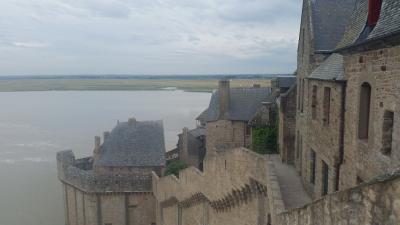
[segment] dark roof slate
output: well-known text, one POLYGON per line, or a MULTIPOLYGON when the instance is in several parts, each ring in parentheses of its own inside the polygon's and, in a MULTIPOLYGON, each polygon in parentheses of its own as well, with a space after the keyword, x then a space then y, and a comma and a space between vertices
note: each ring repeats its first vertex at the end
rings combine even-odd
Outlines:
MULTIPOLYGON (((262 102, 269 101, 271 100, 271 88, 230 88, 230 100, 228 116, 227 120, 242 121, 249 121, 260 107, 262 104, 262 102)), ((219 92, 217 89, 212 95, 209 106, 207 110, 201 114, 207 122, 219 120, 219 92)))
POLYGON ((374 39, 389 35, 391 34, 400 32, 400 1, 398 0, 384 0, 382 4, 381 16, 376 26, 369 36, 368 39, 374 39))
POLYGON ((365 28, 367 22, 368 12, 368 1, 366 0, 358 0, 356 6, 350 19, 350 21, 347 27, 342 39, 336 48, 338 48, 339 49, 357 42, 361 34, 365 28))
POLYGON ((343 56, 335 53, 328 57, 320 66, 316 68, 308 78, 310 79, 327 80, 344 80, 344 71, 343 56))
POLYGON ((358 0, 350 22, 343 37, 342 41, 338 44, 337 49, 340 50, 355 45, 362 44, 370 40, 382 38, 390 35, 396 33, 400 33, 400 0, 383 0, 382 5, 380 18, 376 26, 372 29, 367 27, 368 9, 368 0, 358 0))
POLYGON ((196 137, 196 138, 201 136, 205 136, 205 128, 203 127, 199 127, 191 130, 189 130, 189 132, 192 136, 196 137))
POLYGON ((100 157, 96 164, 102 166, 121 167, 125 166, 134 167, 146 167, 161 166, 165 165, 165 149, 163 125, 162 121, 136 121, 134 122, 127 122, 119 123, 112 131, 109 136, 102 145, 100 151, 100 157))
POLYGON ((312 9, 312 22, 314 38, 315 50, 318 51, 333 51, 342 38, 343 35, 348 22, 352 14, 355 4, 356 0, 310 0, 312 9))
POLYGON ((290 88, 296 81, 296 76, 288 76, 286 77, 277 77, 276 79, 278 83, 278 87, 281 88, 290 88))

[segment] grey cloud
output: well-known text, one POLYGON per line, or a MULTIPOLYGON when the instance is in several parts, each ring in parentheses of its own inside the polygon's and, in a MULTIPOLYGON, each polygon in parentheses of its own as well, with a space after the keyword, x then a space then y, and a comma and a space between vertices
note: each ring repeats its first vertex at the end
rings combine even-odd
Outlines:
POLYGON ((38 42, 12 42, 11 45, 15 47, 26 48, 42 48, 47 47, 47 44, 38 42))
POLYGON ((4 10, 0 15, 0 48, 0 57, 8 60, 0 60, 0 74, 47 74, 122 73, 129 74, 154 73, 158 74, 187 73, 197 74, 204 73, 217 73, 240 72, 252 73, 284 71, 291 72, 295 65, 297 36, 301 6, 301 2, 296 0, 122 0, 2 0, 0 6, 4 10))

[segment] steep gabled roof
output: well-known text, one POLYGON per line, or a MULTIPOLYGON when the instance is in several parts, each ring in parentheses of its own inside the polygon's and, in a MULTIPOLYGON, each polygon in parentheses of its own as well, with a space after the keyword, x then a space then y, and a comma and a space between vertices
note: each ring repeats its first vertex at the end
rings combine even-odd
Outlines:
POLYGON ((315 51, 333 51, 340 40, 341 40, 353 11, 355 4, 356 0, 310 0, 311 5, 312 15, 311 21, 314 39, 315 51))
POLYGON ((366 26, 368 14, 368 0, 358 0, 355 8, 350 19, 350 21, 347 27, 342 39, 336 48, 342 48, 349 45, 356 43, 358 41, 361 34, 365 28, 366 26))
POLYGON ((400 34, 400 0, 383 0, 382 5, 381 12, 379 20, 377 24, 373 29, 368 27, 367 28, 368 10, 368 0, 358 0, 356 7, 352 14, 350 22, 346 29, 346 31, 341 41, 336 48, 340 51, 341 49, 345 49, 352 46, 357 45, 363 44, 369 41, 390 36, 394 34, 400 34))
POLYGON ((317 68, 316 68, 308 78, 310 79, 327 80, 344 80, 344 71, 343 56, 335 53, 330 56, 317 68))
MULTIPOLYGON (((270 100, 271 88, 230 88, 230 100, 228 116, 227 120, 242 121, 249 121, 253 117, 256 112, 261 106, 263 102, 270 100)), ((219 92, 217 89, 212 95, 208 109, 200 115, 208 122, 215 121, 219 119, 219 92)))
POLYGON ((382 6, 380 18, 376 26, 369 36, 368 39, 374 39, 390 35, 395 33, 399 33, 400 31, 400 1, 398 0, 384 0, 382 4, 382 6))
POLYGON ((119 123, 112 131, 109 136, 102 145, 100 151, 100 157, 96 164, 100 166, 121 167, 127 166, 132 167, 146 167, 163 166, 165 163, 165 149, 163 127, 162 121, 134 121, 132 122, 127 122, 119 123))

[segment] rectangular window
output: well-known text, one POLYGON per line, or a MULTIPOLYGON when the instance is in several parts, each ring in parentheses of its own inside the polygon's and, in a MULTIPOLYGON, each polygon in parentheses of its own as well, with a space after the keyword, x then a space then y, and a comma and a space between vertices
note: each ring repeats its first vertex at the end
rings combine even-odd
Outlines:
POLYGON ((360 93, 359 110, 359 116, 358 133, 359 139, 363 140, 367 140, 369 136, 369 123, 370 117, 371 97, 371 91, 372 89, 369 83, 363 83, 361 87, 360 93))
POLYGON ((390 155, 392 150, 393 131, 394 121, 394 113, 395 112, 386 110, 384 113, 383 123, 382 132, 382 147, 381 152, 385 155, 390 155))
MULTIPOLYGON (((305 46, 305 32, 304 27, 301 32, 302 40, 302 52, 301 50, 302 54, 302 58, 304 56, 305 46)), ((303 61, 303 58, 302 59, 303 61)))
POLYGON ((304 99, 304 92, 305 94, 304 89, 305 84, 304 83, 304 79, 302 79, 301 95, 301 113, 303 113, 304 99))
POLYGON ((316 154, 314 150, 311 150, 310 159, 310 182, 311 184, 315 184, 316 165, 316 154))
POLYGON ((323 181, 322 186, 322 194, 323 196, 328 194, 329 186, 329 168, 327 164, 323 161, 322 162, 322 183, 323 181))
POLYGON ((302 80, 300 79, 298 79, 298 87, 297 102, 297 110, 300 111, 300 107, 301 103, 300 104, 301 100, 301 86, 302 80))
POLYGON ((317 97, 318 87, 315 85, 313 85, 312 90, 312 100, 311 105, 312 115, 312 119, 316 119, 317 117, 317 106, 318 102, 317 101, 317 97))
POLYGON ((323 113, 324 115, 323 120, 323 124, 325 125, 329 125, 330 116, 330 112, 331 94, 331 88, 327 87, 325 87, 324 90, 324 99, 323 108, 324 112, 323 113))
POLYGON ((246 128, 245 132, 247 136, 251 135, 251 127, 250 126, 246 126, 246 128))
POLYGON ((296 154, 296 158, 299 159, 299 157, 300 153, 299 155, 300 149, 299 150, 300 146, 300 134, 298 130, 297 133, 297 146, 296 151, 297 149, 296 154))

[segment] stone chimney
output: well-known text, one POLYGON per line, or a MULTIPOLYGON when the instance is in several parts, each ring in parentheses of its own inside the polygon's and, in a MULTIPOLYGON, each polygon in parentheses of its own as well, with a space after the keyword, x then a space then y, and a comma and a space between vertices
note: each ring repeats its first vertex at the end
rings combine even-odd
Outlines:
POLYGON ((219 119, 227 119, 229 115, 230 97, 230 84, 229 80, 225 79, 223 79, 219 81, 218 94, 219 92, 219 119))
POLYGON ((182 131, 182 159, 185 160, 185 159, 188 155, 189 154, 188 151, 188 137, 189 129, 186 127, 184 127, 182 131))
POLYGON ((93 157, 95 161, 99 159, 100 155, 100 144, 101 140, 99 136, 95 136, 95 145, 93 153, 93 157))
POLYGON ((107 131, 103 133, 103 142, 105 142, 108 138, 110 136, 110 132, 108 131, 107 131))

